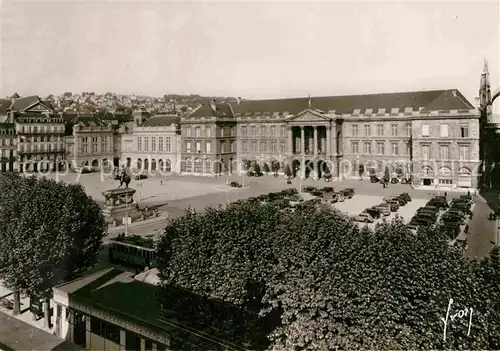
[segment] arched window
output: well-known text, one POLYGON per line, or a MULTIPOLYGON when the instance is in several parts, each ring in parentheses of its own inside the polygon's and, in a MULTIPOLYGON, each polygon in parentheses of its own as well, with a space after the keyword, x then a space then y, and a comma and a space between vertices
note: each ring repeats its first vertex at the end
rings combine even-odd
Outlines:
POLYGON ((156 170, 156 161, 157 160, 153 159, 151 161, 151 170, 154 170, 152 171, 156 170))
POLYGON ((433 177, 434 175, 434 173, 431 167, 427 166, 423 166, 421 170, 421 176, 424 177, 433 177))
POLYGON ((205 159, 205 163, 204 172, 207 173, 213 173, 212 164, 212 163, 211 159, 205 159))
POLYGON ((191 158, 186 158, 185 162, 186 168, 186 172, 192 172, 192 162, 191 158))
POLYGON ((450 168, 446 167, 441 167, 439 170, 439 176, 442 177, 450 177, 452 176, 452 172, 450 168))
POLYGON ((197 173, 202 173, 203 171, 203 163, 201 158, 196 158, 194 161, 194 172, 197 173))
POLYGON ((466 167, 461 167, 463 168, 460 168, 459 172, 459 176, 464 177, 468 177, 472 176, 472 173, 470 169, 466 167))
POLYGON ((171 162, 168 158, 166 161, 165 159, 165 172, 171 172, 171 162))

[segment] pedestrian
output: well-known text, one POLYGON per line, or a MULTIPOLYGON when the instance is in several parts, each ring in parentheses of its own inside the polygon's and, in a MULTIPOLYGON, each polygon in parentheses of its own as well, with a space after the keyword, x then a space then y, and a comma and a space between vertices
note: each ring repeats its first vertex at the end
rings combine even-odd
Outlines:
POLYGON ((467 194, 468 196, 469 198, 470 196, 470 192, 469 190, 467 194))
POLYGON ((447 198, 447 192, 444 193, 445 199, 447 198))

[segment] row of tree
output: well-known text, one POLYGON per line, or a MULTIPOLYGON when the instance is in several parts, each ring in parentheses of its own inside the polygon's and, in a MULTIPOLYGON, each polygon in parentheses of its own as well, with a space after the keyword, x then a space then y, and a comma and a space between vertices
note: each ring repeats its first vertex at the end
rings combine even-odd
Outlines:
MULTIPOLYGON (((258 315, 261 323, 252 322, 245 328, 242 321, 228 323, 234 327, 230 335, 245 347, 253 349, 267 347, 279 350, 302 349, 440 349, 444 348, 477 349, 497 349, 500 343, 500 253, 496 247, 489 257, 479 261, 469 260, 457 249, 449 245, 447 236, 431 228, 422 228, 415 236, 400 219, 378 225, 374 230, 362 229, 341 213, 319 206, 306 207, 291 213, 281 211, 271 204, 261 205, 238 203, 223 209, 209 209, 203 213, 187 212, 185 216, 171 222, 158 244, 157 251, 161 281, 164 288, 173 286, 187 290, 209 300, 227 303, 253 315, 258 315), (454 302, 447 314, 450 298, 454 302)), ((215 311, 200 313, 207 318, 222 317, 215 311)), ((193 312, 193 319, 202 320, 199 313, 193 312)))
MULTIPOLYGON (((18 314, 20 310, 20 293, 31 297, 32 302, 38 302, 40 297, 49 298, 51 289, 54 285, 73 278, 96 263, 106 229, 106 224, 99 206, 85 191, 81 184, 67 184, 44 178, 26 177, 13 173, 0 173, 0 278, 4 286, 14 291, 14 313, 18 314)), ((48 323, 48 306, 46 302, 46 323, 48 323)))

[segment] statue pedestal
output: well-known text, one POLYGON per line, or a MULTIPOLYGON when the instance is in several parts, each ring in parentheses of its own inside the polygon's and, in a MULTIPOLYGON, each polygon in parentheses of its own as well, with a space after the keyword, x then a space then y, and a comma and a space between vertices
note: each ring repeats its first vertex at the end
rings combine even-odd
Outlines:
POLYGON ((136 191, 135 189, 127 188, 117 188, 113 189, 107 190, 102 193, 105 198, 105 202, 104 206, 103 213, 105 217, 121 218, 129 216, 137 216, 140 212, 138 209, 138 204, 135 202, 134 195, 136 191))

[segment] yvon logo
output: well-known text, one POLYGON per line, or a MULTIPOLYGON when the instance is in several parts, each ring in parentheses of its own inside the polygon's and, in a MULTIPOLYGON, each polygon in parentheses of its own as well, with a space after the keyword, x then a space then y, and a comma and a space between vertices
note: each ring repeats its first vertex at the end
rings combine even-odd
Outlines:
POLYGON ((466 308, 455 313, 450 315, 451 309, 453 303, 453 299, 451 298, 450 298, 448 306, 446 313, 446 317, 440 319, 443 321, 444 325, 443 340, 446 341, 446 339, 447 327, 449 322, 453 322, 456 318, 460 319, 468 316, 469 318, 468 331, 467 336, 471 335, 470 334, 471 327, 472 323, 472 319, 473 309, 471 308, 466 308))

